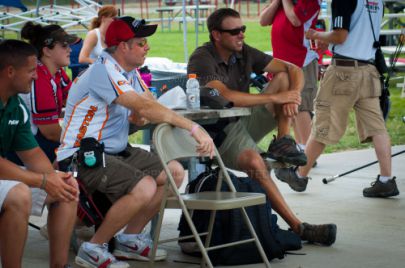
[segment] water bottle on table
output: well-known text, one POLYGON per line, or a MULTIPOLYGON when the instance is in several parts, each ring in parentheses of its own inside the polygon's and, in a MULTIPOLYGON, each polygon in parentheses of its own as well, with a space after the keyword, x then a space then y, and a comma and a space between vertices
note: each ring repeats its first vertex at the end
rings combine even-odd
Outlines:
POLYGON ((188 109, 196 110, 200 109, 200 93, 199 82, 198 82, 196 74, 190 74, 189 73, 188 78, 186 85, 187 106, 188 109))

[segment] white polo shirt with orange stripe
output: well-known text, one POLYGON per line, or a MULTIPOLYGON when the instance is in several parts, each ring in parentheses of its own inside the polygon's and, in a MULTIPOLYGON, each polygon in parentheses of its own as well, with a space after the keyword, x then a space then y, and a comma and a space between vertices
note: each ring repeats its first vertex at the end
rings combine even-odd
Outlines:
POLYGON ((79 148, 81 140, 86 137, 94 137, 99 141, 104 143, 106 152, 113 154, 123 151, 127 147, 129 126, 128 118, 130 111, 126 108, 113 102, 119 96, 129 91, 134 91, 141 94, 147 87, 141 79, 139 73, 135 70, 127 73, 107 52, 103 52, 100 56, 96 63, 93 64, 73 82, 67 101, 63 125, 63 131, 61 137, 61 144, 57 152, 57 160, 60 161, 69 157, 75 153, 79 148))

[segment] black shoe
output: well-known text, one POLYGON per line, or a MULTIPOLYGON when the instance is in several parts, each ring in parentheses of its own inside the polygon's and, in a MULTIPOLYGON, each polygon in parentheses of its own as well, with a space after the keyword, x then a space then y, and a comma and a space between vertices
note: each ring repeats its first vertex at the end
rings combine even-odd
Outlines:
POLYGON ((307 158, 304 152, 298 149, 295 141, 290 135, 286 135, 278 139, 274 138, 270 145, 266 154, 267 157, 272 158, 278 161, 287 163, 298 166, 304 166, 307 162, 307 158))
POLYGON ((303 222, 305 223, 300 224, 300 234, 299 234, 302 240, 307 241, 311 243, 316 243, 328 246, 332 245, 335 241, 336 240, 337 226, 334 224, 330 224, 314 225, 310 224, 303 222))
POLYGON ((297 174, 296 175, 296 171, 298 167, 292 167, 288 168, 285 168, 275 169, 275 174, 278 179, 282 181, 287 183, 294 191, 301 192, 305 191, 306 189, 309 177, 307 177, 299 178, 297 174))
POLYGON ((363 189, 363 196, 366 197, 379 197, 384 198, 399 195, 399 191, 397 187, 396 180, 395 182, 396 177, 394 177, 387 182, 386 183, 382 183, 379 179, 380 175, 378 175, 376 181, 372 182, 370 187, 363 189))

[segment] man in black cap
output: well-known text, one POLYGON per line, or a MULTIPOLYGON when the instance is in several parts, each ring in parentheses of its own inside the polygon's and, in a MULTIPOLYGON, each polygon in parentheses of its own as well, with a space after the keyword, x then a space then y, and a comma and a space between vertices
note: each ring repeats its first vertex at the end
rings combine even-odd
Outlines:
MULTIPOLYGON (((136 20, 130 16, 114 19, 107 30, 105 42, 108 46, 96 62, 89 67, 83 74, 79 75, 70 92, 67 102, 61 144, 57 153, 57 159, 61 167, 71 166, 75 169, 75 157, 81 145, 90 138, 104 144, 105 160, 95 161, 80 161, 77 174, 90 194, 97 190, 105 194, 112 204, 101 225, 90 241, 82 244, 76 258, 76 263, 83 267, 128 267, 127 263, 116 261, 115 257, 109 252, 106 243, 120 230, 125 227, 124 233, 116 235, 114 255, 121 258, 148 261, 151 253, 152 241, 148 234, 142 234, 142 230, 152 217, 158 212, 163 194, 163 187, 167 177, 157 156, 138 148, 127 147, 129 126, 130 122, 143 126, 146 122, 160 123, 165 122, 189 130, 191 136, 198 142, 197 151, 203 154, 213 154, 213 143, 211 138, 201 130, 198 125, 157 103, 135 69, 143 64, 149 48, 146 38, 156 31, 157 25, 146 25, 144 20, 136 20)), ((177 161, 171 161, 169 167, 177 184, 180 186, 185 173, 182 167, 177 161)), ((164 260, 167 254, 162 250, 156 250, 156 260, 164 260)))

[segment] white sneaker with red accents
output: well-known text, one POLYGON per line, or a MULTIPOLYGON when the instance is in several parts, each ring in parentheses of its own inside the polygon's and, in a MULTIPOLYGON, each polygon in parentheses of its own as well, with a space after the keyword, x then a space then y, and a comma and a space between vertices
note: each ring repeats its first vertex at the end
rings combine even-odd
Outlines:
POLYGON ((84 242, 81 246, 75 259, 76 264, 81 267, 92 268, 128 268, 129 264, 125 262, 117 261, 113 255, 108 251, 108 244, 98 245, 100 244, 95 244, 87 242, 84 242))
MULTIPOLYGON (((140 233, 142 234, 118 234, 115 238, 115 249, 113 255, 119 259, 131 259, 141 261, 149 261, 152 254, 152 250, 153 242, 149 234, 140 233)), ((161 249, 157 249, 156 252, 155 261, 160 261, 165 260, 167 256, 167 252, 161 249)))

